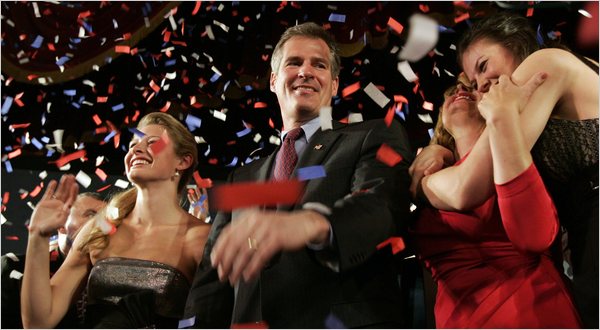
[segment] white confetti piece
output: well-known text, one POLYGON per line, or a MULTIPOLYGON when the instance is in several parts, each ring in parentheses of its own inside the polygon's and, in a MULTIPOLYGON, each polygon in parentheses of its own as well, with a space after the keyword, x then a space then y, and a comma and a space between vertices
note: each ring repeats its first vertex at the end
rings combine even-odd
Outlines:
POLYGON ((117 187, 124 189, 128 187, 129 186, 129 182, 121 179, 117 179, 117 180, 114 185, 117 187))
POLYGON ((415 62, 424 57, 437 43, 439 35, 438 25, 435 20, 427 16, 420 14, 414 14, 409 18, 410 30, 407 42, 399 55, 399 59, 415 62))
POLYGON ((418 78, 412 69, 407 61, 403 61, 399 63, 398 64, 398 70, 408 82, 413 82, 417 80, 418 80, 418 78))
POLYGON ((6 254, 6 258, 7 257, 16 262, 18 262, 20 259, 12 252, 10 252, 6 254))
POLYGON ((363 121, 363 117, 361 113, 350 113, 349 117, 348 118, 348 123, 354 123, 361 122, 363 121))
POLYGON ((428 114, 418 114, 419 119, 422 121, 426 123, 433 123, 433 121, 430 115, 428 114))
POLYGON ((88 188, 90 185, 92 180, 91 177, 84 172, 80 170, 77 174, 75 178, 77 182, 81 184, 83 187, 88 188))
POLYGON ((12 270, 9 276, 10 278, 14 279, 19 280, 23 277, 23 273, 20 272, 15 270, 12 270))
POLYGON ((382 108, 383 108, 389 103, 390 99, 385 96, 373 83, 369 83, 364 89, 365 93, 376 103, 382 108))
POLYGON ((329 106, 324 106, 320 108, 319 116, 319 120, 321 128, 321 130, 325 131, 326 130, 332 129, 332 108, 329 106))
POLYGON ((214 109, 213 114, 214 117, 223 121, 226 121, 226 114, 220 111, 214 109))

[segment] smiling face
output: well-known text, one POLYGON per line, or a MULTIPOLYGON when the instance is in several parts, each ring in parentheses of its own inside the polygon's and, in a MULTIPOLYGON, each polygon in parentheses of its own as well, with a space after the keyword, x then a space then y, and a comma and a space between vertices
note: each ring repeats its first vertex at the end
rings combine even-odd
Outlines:
POLYGON ((82 226, 94 217, 105 204, 103 201, 93 197, 84 195, 79 195, 73 204, 66 222, 63 228, 59 229, 58 240, 59 248, 64 255, 67 255, 74 241, 82 226))
POLYGON ((462 64, 465 73, 474 89, 483 93, 487 92, 492 84, 496 82, 500 75, 504 74, 510 76, 515 70, 520 63, 511 52, 503 46, 488 39, 483 38, 472 43, 465 51, 462 57, 462 64))
POLYGON ((136 184, 153 181, 168 180, 174 175, 176 170, 179 170, 181 159, 175 154, 173 146, 171 142, 167 142, 165 147, 156 153, 151 146, 165 142, 160 140, 165 131, 164 127, 155 124, 151 124, 138 129, 145 135, 142 137, 135 135, 129 145, 129 149, 125 157, 125 164, 126 174, 129 180, 136 184))
POLYGON ((468 127, 473 125, 480 126, 484 124, 484 120, 479 113, 477 106, 477 98, 470 88, 465 76, 461 74, 456 85, 446 91, 445 98, 442 108, 441 117, 444 129, 449 132, 452 136, 456 136, 460 129, 464 127, 468 127))
POLYGON ((332 66, 329 47, 323 40, 301 36, 293 36, 283 45, 281 60, 276 72, 271 72, 270 88, 277 96, 280 107, 285 129, 291 129, 291 123, 303 123, 318 116, 321 107, 330 105, 332 97, 337 93, 339 78, 332 76, 332 66))

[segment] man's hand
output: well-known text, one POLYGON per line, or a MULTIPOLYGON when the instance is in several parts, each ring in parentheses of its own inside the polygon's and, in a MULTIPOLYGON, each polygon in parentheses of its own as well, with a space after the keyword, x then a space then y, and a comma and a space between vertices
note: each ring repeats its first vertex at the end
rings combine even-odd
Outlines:
POLYGON ((290 212, 284 212, 249 210, 239 215, 231 224, 225 227, 219 236, 211 254, 211 263, 217 270, 221 281, 228 280, 233 285, 238 281, 241 275, 247 281, 256 277, 271 258, 280 251, 292 251, 305 248, 307 243, 317 244, 326 242, 329 237, 329 224, 325 217, 315 211, 307 210, 301 210, 290 212))
POLYGON ((44 194, 32 213, 29 229, 30 234, 39 235, 43 237, 49 237, 60 228, 63 227, 67 219, 71 208, 78 194, 78 185, 73 175, 63 175, 59 183, 52 179, 49 183, 44 194))
POLYGON ((411 180, 410 191, 413 198, 416 198, 417 192, 417 188, 421 180, 424 176, 432 174, 442 169, 446 166, 453 164, 455 161, 452 151, 442 146, 433 144, 424 148, 417 156, 409 168, 409 173, 412 179, 411 180))

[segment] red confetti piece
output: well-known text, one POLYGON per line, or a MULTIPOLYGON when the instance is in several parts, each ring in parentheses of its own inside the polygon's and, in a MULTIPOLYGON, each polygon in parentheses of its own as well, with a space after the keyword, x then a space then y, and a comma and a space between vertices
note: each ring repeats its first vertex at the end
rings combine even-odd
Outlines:
POLYGON ((389 127, 390 126, 392 121, 394 117, 394 105, 390 106, 386 115, 384 119, 384 121, 387 127, 389 127))
POLYGON ((97 99, 97 103, 106 103, 108 101, 108 97, 106 96, 98 96, 97 99))
POLYGON ((136 110, 134 116, 131 118, 133 122, 137 121, 138 118, 140 114, 140 111, 138 110, 136 110))
POLYGON ((169 101, 167 101, 165 105, 159 110, 162 112, 167 112, 171 105, 171 102, 169 101))
POLYGON ((20 128, 26 128, 30 126, 32 124, 28 123, 25 123, 21 124, 13 124, 9 125, 9 129, 12 130, 20 128))
POLYGON ((71 161, 77 159, 85 157, 86 153, 86 151, 84 150, 80 150, 73 153, 60 157, 56 162, 57 167, 61 168, 62 167, 71 161))
POLYGON ((275 206, 279 204, 290 205, 296 203, 301 196, 304 184, 297 180, 291 180, 287 181, 274 181, 263 183, 257 183, 251 182, 217 186, 213 188, 213 199, 208 203, 216 209, 226 211, 231 211, 235 209, 253 206, 275 206))
POLYGON ((403 27, 400 23, 391 17, 390 17, 387 23, 388 26, 394 30, 397 34, 401 34, 404 28, 403 27))
POLYGON ((9 153, 8 156, 9 159, 15 158, 16 157, 20 155, 21 155, 22 151, 22 149, 18 149, 14 151, 9 153))
POLYGON ((49 43, 48 42, 47 47, 50 51, 56 51, 55 47, 53 43, 49 43))
POLYGON ((195 7, 194 8, 192 12, 192 16, 197 14, 200 9, 202 1, 196 1, 195 7))
POLYGON ((454 18, 455 23, 458 23, 470 18, 470 14, 467 12, 463 14, 458 16, 454 18))
POLYGON ((404 96, 400 95, 394 95, 394 100, 395 102, 399 102, 408 104, 408 101, 404 96))
POLYGON ((115 47, 115 52, 118 53, 122 53, 129 54, 130 50, 130 46, 124 45, 118 45, 116 46, 115 47))
POLYGON ((169 42, 171 36, 171 32, 169 31, 165 31, 163 38, 164 43, 165 42, 169 42))
POLYGON ((419 8, 422 12, 426 13, 430 10, 428 5, 424 4, 419 4, 419 8))
POLYGON ((392 252, 394 255, 404 250, 405 248, 405 244, 402 238, 403 237, 390 237, 390 238, 381 243, 377 245, 377 249, 379 250, 387 246, 387 245, 391 245, 392 249, 392 252))
POLYGON ((153 152, 156 155, 160 153, 170 142, 166 129, 162 134, 160 139, 151 145, 150 148, 153 152))
POLYGON ((19 197, 20 197, 21 200, 25 199, 28 195, 28 192, 25 192, 21 193, 19 197))
POLYGON ((386 144, 385 143, 381 145, 381 146, 377 152, 376 157, 376 159, 389 166, 392 167, 399 163, 401 160, 402 162, 402 156, 400 155, 393 149, 386 144))
POLYGON ((110 185, 107 185, 96 190, 96 192, 101 192, 107 189, 112 186, 112 184, 108 184, 110 185))
MULTIPOLYGON (((533 16, 534 8, 532 7, 528 8, 527 11, 526 16, 529 17, 533 16)), ((533 1, 528 1, 528 5, 532 6, 534 4, 533 1)))
POLYGON ((269 328, 268 324, 264 321, 257 321, 259 322, 245 323, 236 323, 231 325, 231 329, 269 329, 269 328))
POLYGON ((8 192, 4 192, 2 199, 2 203, 5 204, 7 204, 9 202, 10 198, 10 193, 8 192))
POLYGON ((200 188, 211 188, 213 184, 211 179, 210 178, 204 179, 200 176, 198 171, 195 171, 193 174, 194 181, 195 181, 197 186, 200 188))
POLYGON ((34 188, 34 189, 30 194, 31 197, 35 197, 41 192, 42 188, 40 185, 39 185, 34 188))
POLYGON ((256 102, 254 105, 255 110, 257 108, 266 108, 268 107, 267 103, 263 102, 256 102))
POLYGON ((107 175, 102 169, 98 168, 96 168, 95 173, 103 182, 106 181, 107 175))
POLYGON ((56 261, 58 258, 58 251, 56 250, 52 250, 50 253, 50 260, 52 261, 56 261))
POLYGON ((102 122, 100 118, 97 114, 94 114, 92 118, 93 118, 93 119, 96 124, 96 125, 100 125, 102 122))
POLYGON ((6 240, 17 241, 19 240, 19 237, 17 236, 5 236, 5 238, 6 240))
POLYGON ((357 82, 344 88, 342 92, 342 97, 345 97, 352 94, 360 89, 360 82, 357 82))

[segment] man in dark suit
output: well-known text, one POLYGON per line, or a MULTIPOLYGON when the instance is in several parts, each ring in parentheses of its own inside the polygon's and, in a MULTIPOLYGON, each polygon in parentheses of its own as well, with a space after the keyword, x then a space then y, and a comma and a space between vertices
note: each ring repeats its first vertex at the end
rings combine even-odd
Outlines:
POLYGON ((215 219, 205 250, 204 258, 196 274, 187 303, 184 326, 207 327, 249 327, 264 326, 278 328, 404 327, 402 305, 395 262, 390 247, 378 248, 379 244, 403 232, 409 217, 409 183, 408 168, 414 156, 402 127, 394 120, 388 127, 382 119, 349 125, 329 121, 322 125, 319 117, 321 109, 329 106, 339 86, 340 61, 334 41, 324 29, 313 23, 306 23, 288 29, 277 44, 272 57, 270 87, 278 99, 284 126, 281 146, 274 154, 237 169, 230 175, 229 182, 287 180, 285 158, 297 158, 292 178, 298 169, 313 166, 323 166, 326 176, 308 180, 298 203, 289 207, 278 206, 276 210, 260 209, 236 210, 232 213, 220 212, 215 219), (377 157, 386 151, 403 159, 398 162, 385 164, 377 157), (293 149, 291 156, 285 150, 293 149))

